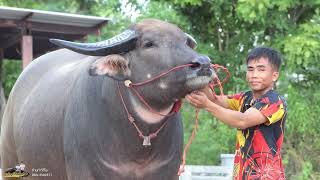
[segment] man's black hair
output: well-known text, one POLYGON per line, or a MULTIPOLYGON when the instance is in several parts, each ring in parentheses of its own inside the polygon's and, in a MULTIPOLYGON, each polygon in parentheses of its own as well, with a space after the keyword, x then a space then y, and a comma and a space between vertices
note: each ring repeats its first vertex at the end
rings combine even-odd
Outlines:
POLYGON ((273 70, 279 71, 280 69, 281 61, 281 57, 279 53, 275 50, 271 48, 263 47, 257 47, 250 51, 249 55, 248 56, 246 61, 247 63, 252 60, 256 60, 262 58, 267 58, 269 62, 272 66, 275 69, 273 70))

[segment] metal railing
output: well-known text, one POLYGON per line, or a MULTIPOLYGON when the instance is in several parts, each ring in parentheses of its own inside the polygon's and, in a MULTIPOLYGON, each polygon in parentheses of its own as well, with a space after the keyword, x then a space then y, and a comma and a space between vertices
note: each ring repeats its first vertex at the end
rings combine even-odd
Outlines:
POLYGON ((223 166, 212 166, 192 165, 187 165, 185 168, 185 172, 180 176, 179 180, 231 180, 232 178, 232 169, 231 167, 223 166))

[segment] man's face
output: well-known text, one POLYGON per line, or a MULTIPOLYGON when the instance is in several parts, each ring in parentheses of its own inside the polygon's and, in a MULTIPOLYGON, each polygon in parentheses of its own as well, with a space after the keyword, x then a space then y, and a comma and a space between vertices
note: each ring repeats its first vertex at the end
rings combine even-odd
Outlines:
POLYGON ((246 79, 250 87, 253 91, 261 91, 272 88, 274 83, 278 78, 279 74, 276 70, 274 70, 272 66, 269 62, 267 58, 261 57, 262 58, 250 60, 247 65, 247 68, 246 79))

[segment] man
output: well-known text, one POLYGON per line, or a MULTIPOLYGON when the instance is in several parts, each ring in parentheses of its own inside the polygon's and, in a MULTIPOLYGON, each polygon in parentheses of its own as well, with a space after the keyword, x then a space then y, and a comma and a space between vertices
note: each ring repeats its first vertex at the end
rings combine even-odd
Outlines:
POLYGON ((286 117, 286 101, 272 88, 279 77, 279 73, 281 62, 281 58, 277 51, 270 48, 259 47, 252 50, 247 57, 247 67, 246 78, 251 90, 243 93, 239 93, 232 96, 213 96, 208 87, 200 92, 194 92, 186 96, 186 99, 194 106, 198 108, 204 108, 219 120, 228 125, 237 129, 237 135, 236 150, 234 164, 234 179, 240 180, 249 179, 265 179, 269 180, 281 179, 285 179, 280 150, 282 145, 283 139, 284 128, 286 117))

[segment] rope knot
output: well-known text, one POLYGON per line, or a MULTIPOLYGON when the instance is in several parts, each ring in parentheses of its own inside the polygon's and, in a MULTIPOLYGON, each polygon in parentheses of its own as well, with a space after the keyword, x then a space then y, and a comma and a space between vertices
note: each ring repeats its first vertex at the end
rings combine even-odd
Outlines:
POLYGON ((124 83, 126 87, 131 87, 132 83, 130 80, 125 80, 124 83))
POLYGON ((133 123, 135 120, 130 113, 128 116, 128 121, 129 119, 130 123, 133 123))

